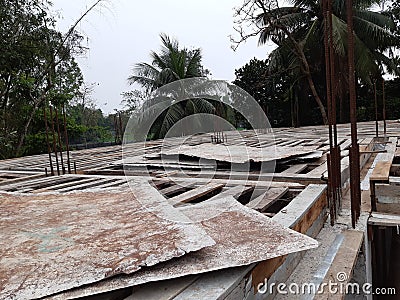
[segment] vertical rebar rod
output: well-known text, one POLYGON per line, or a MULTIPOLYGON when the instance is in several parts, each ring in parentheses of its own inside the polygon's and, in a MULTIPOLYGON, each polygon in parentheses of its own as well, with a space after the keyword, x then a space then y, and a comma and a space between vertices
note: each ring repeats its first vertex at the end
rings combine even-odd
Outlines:
POLYGON ((340 154, 340 147, 338 146, 337 129, 336 99, 337 95, 337 88, 335 72, 335 54, 333 44, 333 24, 332 26, 333 11, 332 0, 328 0, 328 13, 329 35, 329 50, 330 70, 331 92, 331 114, 333 137, 333 153, 334 151, 332 166, 334 180, 333 184, 334 188, 334 197, 335 213, 338 214, 338 208, 341 204, 341 183, 342 179, 341 175, 340 154))
MULTIPOLYGON (((328 9, 328 5, 327 0, 323 1, 324 26, 324 38, 325 56, 325 60, 326 84, 327 106, 329 113, 331 110, 331 102, 332 104, 331 98, 332 94, 331 93, 331 82, 330 78, 331 74, 330 69, 331 65, 330 64, 329 41, 329 32, 328 9)), ((332 124, 331 115, 332 114, 328 113, 329 135, 330 150, 331 150, 333 146, 332 139, 332 124)))
POLYGON ((378 106, 377 95, 376 78, 374 81, 374 93, 375 109, 375 123, 376 137, 380 136, 379 135, 379 131, 378 118, 378 106))
POLYGON ((327 156, 327 161, 328 181, 328 202, 330 213, 330 220, 331 226, 334 226, 335 222, 335 217, 336 215, 334 205, 333 192, 333 188, 332 179, 333 181, 332 167, 331 163, 332 161, 331 157, 331 153, 328 153, 327 156))
POLYGON ((55 106, 54 111, 55 109, 56 120, 56 124, 57 128, 59 149, 60 153, 61 165, 62 173, 65 174, 65 169, 63 157, 63 146, 61 140, 61 133, 59 123, 58 110, 55 106))
POLYGON ((123 130, 122 117, 120 111, 118 115, 119 117, 119 124, 120 138, 120 142, 122 145, 123 135, 123 130))
POLYGON ((329 49, 330 77, 331 87, 331 117, 333 136, 333 154, 331 158, 333 157, 333 161, 331 167, 333 171, 332 173, 334 177, 333 184, 334 206, 334 210, 337 215, 338 209, 341 203, 341 182, 340 147, 338 147, 337 130, 337 124, 336 117, 337 119, 336 108, 337 86, 336 82, 335 69, 335 59, 333 43, 333 27, 332 23, 333 15, 333 9, 332 0, 328 0, 328 10, 327 17, 328 15, 329 49))
POLYGON ((383 109, 383 118, 384 132, 384 136, 386 136, 386 107, 385 90, 385 81, 382 77, 382 93, 383 109))
POLYGON ((331 89, 331 118, 333 129, 333 144, 335 148, 337 145, 337 139, 336 116, 336 89, 335 72, 334 57, 333 38, 333 34, 332 19, 333 13, 332 0, 328 0, 328 12, 327 14, 328 18, 329 46, 330 73, 331 89))
POLYGON ((54 170, 52 160, 51 149, 50 145, 48 128, 47 117, 47 113, 46 111, 47 107, 46 102, 45 102, 43 110, 45 125, 46 135, 46 139, 48 151, 49 160, 50 164, 50 169, 52 177, 54 174, 54 170))
POLYGON ((67 126, 66 118, 65 103, 62 107, 63 120, 64 124, 64 133, 66 145, 67 159, 67 161, 68 173, 71 174, 70 155, 69 150, 69 139, 68 135, 67 126))
POLYGON ((328 115, 329 131, 329 155, 327 156, 328 174, 328 193, 331 221, 331 225, 334 225, 337 216, 338 208, 340 204, 341 188, 340 152, 340 148, 338 148, 337 143, 336 111, 335 73, 334 68, 334 57, 332 23, 332 0, 323 0, 324 30, 325 63, 326 81, 326 91, 328 115))
POLYGON ((115 139, 115 144, 118 144, 118 139, 119 135, 118 133, 117 118, 117 114, 115 114, 114 117, 114 130, 115 134, 114 141, 115 139))
POLYGON ((54 125, 53 110, 51 104, 49 105, 50 109, 50 115, 52 128, 53 144, 53 152, 54 150, 56 160, 57 174, 60 175, 60 171, 59 167, 58 156, 56 143, 55 130, 54 125))
POLYGON ((350 113, 351 131, 350 163, 350 176, 351 204, 351 209, 352 225, 354 229, 358 219, 361 199, 360 198, 360 167, 357 134, 356 102, 355 75, 354 45, 353 24, 353 0, 346 0, 347 18, 348 48, 349 86, 350 113))

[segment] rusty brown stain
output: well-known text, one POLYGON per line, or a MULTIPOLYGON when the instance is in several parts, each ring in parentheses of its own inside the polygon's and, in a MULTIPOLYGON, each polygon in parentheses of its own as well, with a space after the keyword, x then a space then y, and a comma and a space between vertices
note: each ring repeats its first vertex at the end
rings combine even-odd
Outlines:
POLYGON ((300 233, 306 233, 307 231, 315 221, 320 215, 322 210, 327 207, 327 194, 325 190, 324 192, 316 202, 311 209, 309 209, 301 219, 294 225, 292 229, 300 233))
POLYGON ((161 261, 165 261, 208 246, 214 243, 204 232, 189 224, 181 224, 160 218, 157 211, 149 209, 145 210, 131 193, 98 193, 42 194, 24 196, 12 194, 0 194, 0 277, 0 299, 34 299, 97 281, 118 274, 128 274, 138 271, 141 267, 154 265, 161 261))
POLYGON ((251 276, 253 291, 255 295, 258 291, 258 288, 259 284, 264 284, 266 279, 268 280, 272 275, 285 261, 287 257, 287 255, 283 256, 274 258, 261 262, 258 264, 256 266, 251 272, 251 276))
POLYGON ((86 296, 100 293, 153 281, 165 280, 193 274, 198 274, 233 267, 246 265, 295 252, 317 247, 318 243, 315 240, 282 226, 269 218, 238 203, 233 197, 229 197, 211 201, 206 201, 191 207, 183 207, 181 211, 195 221, 201 222, 203 228, 217 243, 213 246, 204 248, 198 251, 190 253, 177 259, 168 261, 140 271, 130 275, 121 275, 84 287, 63 293, 47 299, 60 300, 86 296), (220 214, 214 215, 217 210, 220 214))
MULTIPOLYGON (((253 269, 251 273, 252 279, 252 284, 254 293, 258 292, 258 286, 260 283, 264 283, 265 279, 269 279, 272 275, 285 261, 287 256, 283 256, 281 257, 275 258, 264 261, 260 263, 253 269)), ((327 207, 327 196, 325 191, 316 202, 311 209, 309 209, 303 217, 293 226, 293 230, 294 230, 300 233, 306 233, 310 226, 314 223, 321 213, 322 210, 327 207)))

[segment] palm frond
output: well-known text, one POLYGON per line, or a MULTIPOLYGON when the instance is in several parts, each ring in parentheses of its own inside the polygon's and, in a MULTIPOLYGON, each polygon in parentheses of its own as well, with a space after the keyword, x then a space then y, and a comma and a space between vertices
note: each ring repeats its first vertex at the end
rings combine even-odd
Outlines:
POLYGON ((188 100, 188 105, 190 105, 192 109, 192 112, 190 112, 194 114, 201 113, 207 113, 211 114, 215 113, 215 108, 210 102, 203 98, 196 98, 188 100))
POLYGON ((159 137, 164 137, 172 126, 180 120, 185 116, 185 112, 183 108, 181 107, 180 103, 176 103, 178 104, 171 105, 166 112, 164 119, 163 119, 159 133, 159 137))
POLYGON ((335 15, 332 15, 332 25, 333 45, 335 53, 341 57, 345 57, 347 54, 347 24, 341 19, 335 15))
POLYGON ((370 48, 375 49, 373 48, 385 49, 396 44, 398 44, 398 40, 396 36, 391 33, 386 29, 370 21, 355 16, 354 21, 354 27, 355 31, 361 40, 362 39, 370 48))
POLYGON ((381 13, 368 10, 355 9, 354 12, 354 16, 361 19, 368 21, 376 25, 389 30, 394 30, 396 29, 396 25, 391 17, 388 15, 381 13))

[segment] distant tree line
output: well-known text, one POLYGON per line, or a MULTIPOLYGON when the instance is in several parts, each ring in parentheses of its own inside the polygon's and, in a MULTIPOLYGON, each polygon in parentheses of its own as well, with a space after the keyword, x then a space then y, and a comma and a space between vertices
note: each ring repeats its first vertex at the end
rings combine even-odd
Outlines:
MULTIPOLYGON (((88 93, 84 91, 84 80, 80 69, 76 61, 75 56, 84 54, 87 49, 83 44, 83 36, 75 30, 80 19, 65 33, 55 30, 56 20, 50 12, 51 2, 47 1, 26 0, 22 1, 0 0, 0 136, 0 159, 18 156, 47 152, 48 144, 53 145, 53 140, 65 139, 63 113, 66 112, 66 124, 71 143, 92 142, 111 139, 110 134, 112 127, 99 109, 91 103, 85 103, 84 99, 88 93), (57 120, 60 128, 60 136, 56 127, 52 135, 52 126, 57 120), (46 123, 50 134, 46 134, 46 123)), ((93 6, 87 10, 83 17, 95 6, 102 0, 95 2, 93 6)))
MULTIPOLYGON (((291 1, 292 6, 281 6, 279 1, 269 0, 265 1, 251 0, 236 8, 236 37, 232 38, 235 48, 250 37, 257 36, 261 45, 272 41, 277 47, 269 55, 266 61, 253 60, 236 72, 236 83, 255 96, 272 118, 273 124, 294 126, 327 123, 326 108, 325 60, 324 49, 324 24, 323 5, 326 1, 317 0, 291 1)), ((399 18, 399 1, 376 1, 362 0, 354 2, 354 12, 355 58, 358 93, 359 114, 361 120, 371 119, 371 106, 374 102, 374 97, 371 91, 376 81, 381 88, 383 74, 400 75, 399 60, 400 39, 399 18), (378 11, 376 5, 381 5, 378 11)), ((345 1, 332 0, 333 57, 335 64, 334 77, 337 83, 333 86, 337 105, 338 119, 341 123, 348 121, 348 87, 346 6, 345 1)), ((395 79, 390 85, 397 84, 395 79)), ((396 101, 392 97, 390 101, 396 101)))
MULTIPOLYGON (((292 83, 292 78, 284 73, 270 73, 269 60, 261 60, 253 58, 250 62, 235 71, 236 78, 233 83, 250 93, 260 105, 268 117, 270 122, 273 127, 293 127, 322 124, 321 115, 319 109, 312 96, 306 88, 299 87, 295 92, 291 87, 292 83)), ((383 116, 383 97, 385 97, 386 107, 386 119, 400 119, 400 78, 395 78, 383 82, 382 79, 376 82, 376 88, 378 120, 382 120, 383 116)), ((359 121, 368 121, 375 120, 375 98, 374 83, 370 84, 363 84, 359 81, 357 85, 357 117, 359 121)), ((348 105, 345 98, 341 106, 337 102, 337 120, 342 123, 349 122, 349 114, 348 105)), ((323 91, 325 87, 324 77, 315 81, 317 88, 323 91)))
MULTIPOLYGON (((94 86, 85 82, 75 57, 84 54, 87 49, 83 42, 83 36, 75 29, 81 18, 65 33, 55 30, 56 20, 50 13, 51 1, 26 0, 22 1, 0 0, 0 107, 0 159, 46 152, 57 147, 63 148, 66 141, 65 128, 72 146, 95 144, 106 142, 122 143, 125 126, 132 112, 146 104, 151 93, 164 85, 183 79, 210 76, 210 71, 203 66, 201 49, 182 47, 179 42, 165 34, 161 34, 161 50, 150 52, 150 61, 136 64, 127 82, 137 84, 142 88, 122 93, 122 109, 105 117, 91 97, 94 86)), ((252 95, 264 110, 273 126, 293 126, 326 124, 326 93, 324 43, 324 17, 321 0, 291 1, 292 5, 281 7, 278 0, 247 0, 235 10, 235 28, 237 35, 233 40, 234 49, 250 37, 258 36, 260 46, 270 41, 277 46, 264 60, 253 59, 235 72, 236 78, 234 83, 252 95)), ((394 119, 400 118, 400 66, 399 52, 400 46, 400 5, 398 1, 375 1, 362 0, 354 2, 354 24, 356 64, 358 117, 360 121, 373 120, 375 116, 375 90, 378 100, 378 118, 382 118, 382 98, 385 93, 387 118, 394 119), (393 78, 383 83, 383 77, 388 74, 393 78)), ((349 122, 348 107, 347 34, 345 1, 332 0, 333 57, 335 64, 334 76, 337 84, 333 87, 337 105, 337 119, 341 122, 349 122)), ((249 127, 242 116, 231 108, 211 99, 197 98, 184 100, 169 107, 155 120, 149 134, 150 139, 162 138, 175 123, 187 116, 199 113, 217 114, 237 127, 249 127)), ((98 0, 85 12, 82 17, 103 0, 98 0)))

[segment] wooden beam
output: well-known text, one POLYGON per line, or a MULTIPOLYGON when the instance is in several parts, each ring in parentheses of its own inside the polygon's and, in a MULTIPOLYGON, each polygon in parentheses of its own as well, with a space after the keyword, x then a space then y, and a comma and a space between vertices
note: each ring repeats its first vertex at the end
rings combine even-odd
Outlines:
POLYGON ((370 177, 370 181, 388 181, 390 172, 391 164, 391 162, 387 161, 381 161, 377 162, 375 167, 370 177))
POLYGON ((377 202, 383 204, 400 204, 400 186, 396 185, 386 184, 375 183, 375 195, 377 199, 377 202))
POLYGON ((282 174, 297 174, 301 172, 306 169, 308 165, 306 164, 297 164, 293 165, 287 169, 279 173, 282 174))
POLYGON ((368 220, 368 225, 379 226, 391 226, 395 227, 400 226, 400 216, 396 215, 380 213, 372 213, 371 217, 368 220))
POLYGON ((173 185, 159 190, 164 196, 168 197, 172 195, 185 192, 189 189, 195 185, 194 183, 182 185, 178 183, 173 185))
MULTIPOLYGON (((344 237, 343 243, 341 244, 329 269, 325 276, 322 284, 328 287, 330 282, 335 282, 344 286, 349 283, 352 277, 352 273, 357 260, 359 251, 363 242, 364 234, 362 231, 348 230, 343 233, 344 237), (342 280, 338 280, 338 275, 342 280)), ((340 290, 334 294, 330 292, 327 287, 322 294, 318 294, 312 299, 344 299, 346 290, 344 290, 342 295, 340 290)))
POLYGON ((170 198, 169 201, 175 206, 181 203, 186 203, 191 202, 201 197, 203 197, 212 194, 221 190, 224 186, 224 184, 208 183, 207 185, 201 186, 189 191, 183 193, 177 196, 170 198))
POLYGON ((223 191, 209 199, 210 201, 230 196, 234 197, 237 201, 242 194, 244 194, 248 193, 254 190, 254 186, 252 185, 248 186, 240 185, 235 185, 237 186, 229 187, 225 187, 223 191))
POLYGON ((290 188, 284 187, 280 188, 271 188, 267 191, 253 200, 249 202, 246 206, 261 212, 272 202, 282 197, 289 189, 290 188))

